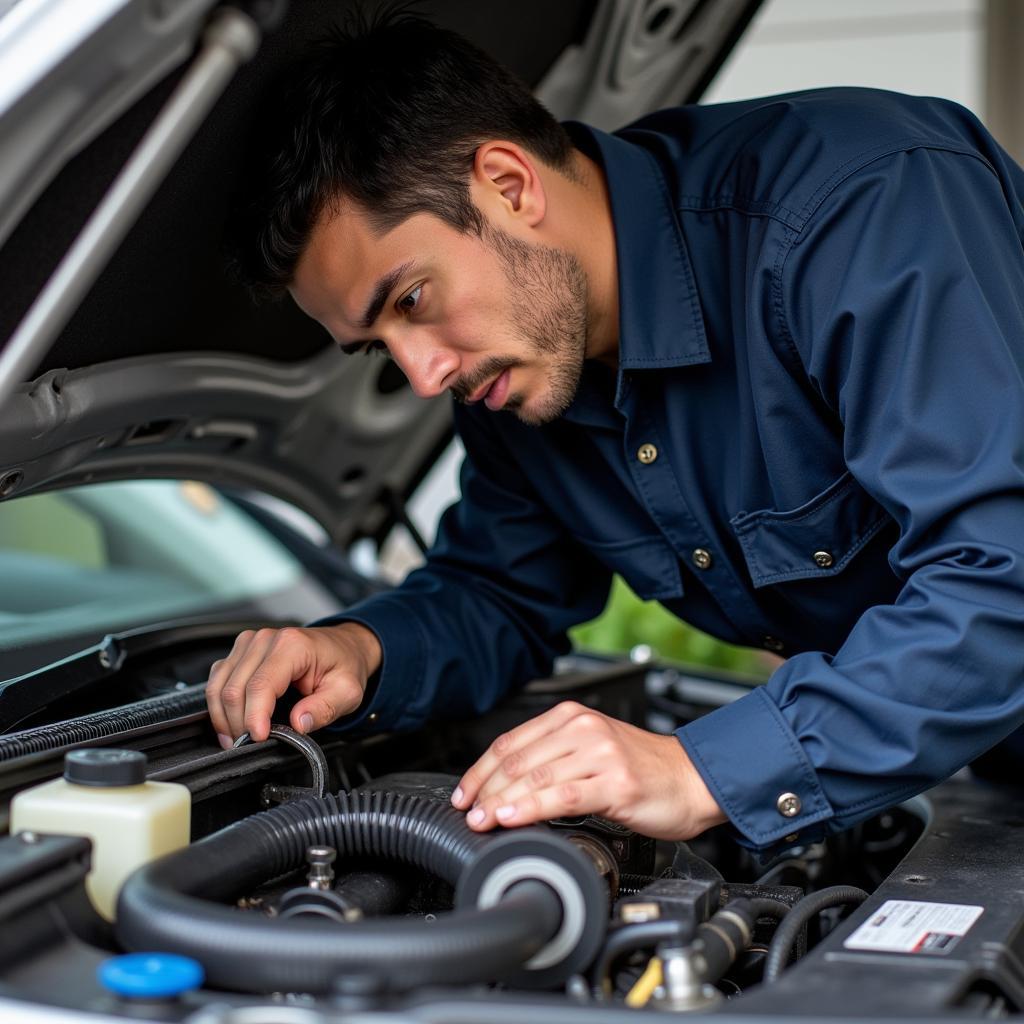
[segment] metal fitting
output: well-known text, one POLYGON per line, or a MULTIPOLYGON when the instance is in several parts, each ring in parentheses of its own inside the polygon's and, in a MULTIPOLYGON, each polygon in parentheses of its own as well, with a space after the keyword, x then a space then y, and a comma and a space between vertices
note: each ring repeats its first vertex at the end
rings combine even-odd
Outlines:
POLYGON ((619 909, 619 915, 621 922, 633 924, 646 922, 661 919, 660 906, 655 902, 646 902, 644 903, 629 903, 621 905, 619 909))
POLYGON ((607 885, 612 901, 618 896, 620 880, 620 869, 614 855, 604 843, 591 835, 581 832, 572 832, 567 834, 567 838, 588 856, 598 873, 604 880, 607 885))
POLYGON ((310 888, 321 890, 330 890, 335 876, 332 865, 336 858, 336 850, 329 846, 311 846, 306 849, 306 859, 309 865, 309 870, 307 876, 307 883, 310 888))
POLYGON ((714 986, 703 981, 702 960, 693 946, 662 948, 657 952, 662 963, 663 984, 661 990, 649 1004, 653 1008, 664 1011, 682 1012, 706 1009, 718 1003, 723 997, 714 986))

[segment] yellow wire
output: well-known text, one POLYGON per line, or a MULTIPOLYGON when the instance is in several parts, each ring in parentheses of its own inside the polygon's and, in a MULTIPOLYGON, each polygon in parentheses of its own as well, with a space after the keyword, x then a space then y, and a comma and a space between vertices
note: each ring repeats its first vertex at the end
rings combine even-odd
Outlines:
POLYGON ((627 1006, 635 1008, 644 1007, 650 999, 656 988, 663 983, 662 963, 658 957, 652 957, 645 971, 630 990, 625 1000, 627 1006))

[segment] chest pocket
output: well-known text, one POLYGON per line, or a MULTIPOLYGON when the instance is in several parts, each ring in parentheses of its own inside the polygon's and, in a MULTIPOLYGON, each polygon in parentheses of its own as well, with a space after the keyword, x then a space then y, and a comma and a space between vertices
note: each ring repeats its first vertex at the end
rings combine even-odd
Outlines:
POLYGON ((680 568, 675 552, 663 538, 657 535, 619 541, 600 541, 585 539, 581 541, 602 563, 623 577, 636 594, 644 600, 661 600, 682 597, 683 589, 680 568))
POLYGON ((792 580, 829 577, 840 573, 857 553, 890 519, 889 515, 859 484, 848 471, 825 490, 805 504, 791 511, 764 510, 739 513, 729 521, 740 543, 754 586, 761 587, 792 580))

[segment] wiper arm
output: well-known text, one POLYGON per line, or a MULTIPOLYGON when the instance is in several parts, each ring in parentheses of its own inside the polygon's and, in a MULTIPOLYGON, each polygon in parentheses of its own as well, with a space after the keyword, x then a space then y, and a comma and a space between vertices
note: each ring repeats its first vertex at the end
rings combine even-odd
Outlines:
MULTIPOLYGON (((0 734, 9 731, 19 723, 57 702, 81 693, 97 683, 120 672, 126 663, 143 655, 157 651, 168 653, 183 646, 222 639, 230 642, 239 631, 252 628, 252 621, 244 622, 206 619, 156 625, 104 636, 100 642, 44 667, 0 683, 0 734)), ((268 624, 279 626, 295 624, 290 622, 268 624)))

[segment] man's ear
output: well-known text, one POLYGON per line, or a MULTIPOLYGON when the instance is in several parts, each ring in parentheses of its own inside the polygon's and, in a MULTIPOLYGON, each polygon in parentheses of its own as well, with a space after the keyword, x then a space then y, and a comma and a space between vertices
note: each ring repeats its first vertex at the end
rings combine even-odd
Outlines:
POLYGON ((546 196, 537 162, 523 148, 512 142, 504 141, 492 141, 479 145, 474 160, 471 185, 473 197, 478 206, 498 220, 503 216, 534 228, 543 220, 546 212, 546 196))

